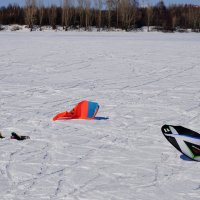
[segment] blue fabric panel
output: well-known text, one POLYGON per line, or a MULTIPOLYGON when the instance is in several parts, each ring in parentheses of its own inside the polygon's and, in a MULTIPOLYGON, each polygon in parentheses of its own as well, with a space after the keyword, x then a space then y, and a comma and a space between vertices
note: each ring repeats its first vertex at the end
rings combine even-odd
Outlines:
POLYGON ((97 103, 93 102, 88 102, 88 116, 86 117, 91 118, 93 118, 95 113, 99 107, 99 105, 97 103))

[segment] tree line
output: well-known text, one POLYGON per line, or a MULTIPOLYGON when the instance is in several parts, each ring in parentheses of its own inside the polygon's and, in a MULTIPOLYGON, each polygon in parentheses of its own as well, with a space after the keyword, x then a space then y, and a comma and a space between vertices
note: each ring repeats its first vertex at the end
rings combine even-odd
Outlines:
POLYGON ((41 30, 43 25, 48 25, 55 29, 58 25, 62 26, 65 31, 69 30, 71 28, 78 29, 82 28, 89 31, 92 27, 96 27, 98 31, 105 29, 109 30, 112 28, 119 28, 127 31, 139 29, 147 25, 149 32, 151 27, 154 27, 154 29, 162 31, 182 31, 187 29, 191 29, 196 32, 200 32, 200 6, 188 5, 175 5, 166 6, 163 1, 158 2, 157 4, 152 6, 147 2, 145 6, 140 6, 137 0, 76 0, 76 2, 72 0, 62 0, 60 5, 53 5, 45 6, 43 0, 25 0, 25 6, 20 6, 17 4, 11 4, 6 7, 0 7, 0 25, 8 25, 12 24, 27 25, 32 31, 35 26, 39 26, 41 30))

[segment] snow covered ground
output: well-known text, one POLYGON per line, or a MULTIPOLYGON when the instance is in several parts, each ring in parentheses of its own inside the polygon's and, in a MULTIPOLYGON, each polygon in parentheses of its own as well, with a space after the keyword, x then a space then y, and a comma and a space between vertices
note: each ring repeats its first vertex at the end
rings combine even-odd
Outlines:
POLYGON ((38 32, 27 33, 21 32, 0 32, 0 129, 7 138, 0 141, 0 200, 150 200, 196 200, 200 198, 200 163, 188 160, 169 144, 160 131, 161 125, 166 124, 181 125, 200 132, 200 35, 192 33, 187 34, 139 33, 104 33, 70 32, 66 33, 38 32), (100 103, 100 109, 97 115, 101 120, 85 121, 77 120, 52 122, 52 117, 58 112, 71 109, 75 104, 85 99, 100 103), (11 131, 30 136, 32 140, 18 141, 9 139, 11 131))

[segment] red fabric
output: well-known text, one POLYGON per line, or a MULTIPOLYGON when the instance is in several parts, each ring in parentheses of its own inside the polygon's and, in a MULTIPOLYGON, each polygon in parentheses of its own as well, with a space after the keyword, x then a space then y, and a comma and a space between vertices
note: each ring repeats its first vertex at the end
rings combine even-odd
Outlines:
POLYGON ((88 101, 83 101, 79 103, 69 112, 65 111, 66 112, 62 112, 58 114, 54 117, 53 118, 54 121, 58 120, 62 120, 77 119, 91 119, 87 117, 88 113, 88 101))

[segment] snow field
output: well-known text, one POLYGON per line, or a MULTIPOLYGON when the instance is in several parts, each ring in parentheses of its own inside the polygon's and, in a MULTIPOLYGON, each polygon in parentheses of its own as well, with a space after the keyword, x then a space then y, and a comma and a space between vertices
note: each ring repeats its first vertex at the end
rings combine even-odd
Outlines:
POLYGON ((31 33, 21 32, 0 32, 0 109, 0 129, 7 138, 0 141, 0 196, 2 200, 134 200, 153 200, 198 200, 200 193, 200 176, 199 163, 190 161, 183 156, 167 142, 160 130, 161 126, 165 124, 181 125, 200 132, 200 116, 199 112, 200 86, 200 56, 200 35, 191 33, 187 34, 139 33, 102 33, 70 32, 66 33, 36 32, 31 33), (60 111, 69 110, 77 103, 84 99, 95 101, 101 105, 97 115, 101 120, 86 121, 78 120, 53 122, 51 118, 60 111), (30 136, 32 140, 18 141, 9 139, 11 131, 30 136))

